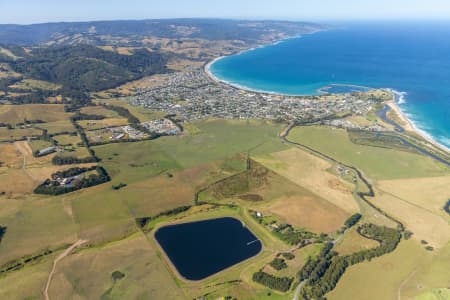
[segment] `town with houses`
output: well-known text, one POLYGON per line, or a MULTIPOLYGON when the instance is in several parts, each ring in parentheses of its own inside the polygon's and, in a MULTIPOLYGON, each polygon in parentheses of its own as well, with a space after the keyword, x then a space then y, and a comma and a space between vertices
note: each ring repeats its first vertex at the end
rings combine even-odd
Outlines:
MULTIPOLYGON (((191 121, 209 118, 238 119, 264 119, 287 122, 316 119, 322 119, 332 116, 344 115, 350 113, 354 115, 366 115, 381 100, 376 97, 367 97, 363 99, 359 93, 351 94, 339 94, 315 96, 293 96, 254 92, 234 87, 214 80, 203 69, 181 72, 165 75, 164 85, 142 88, 138 88, 136 95, 127 99, 131 104, 143 106, 153 110, 164 111, 170 114, 175 114, 186 121, 191 121)), ((331 125, 335 126, 353 128, 359 126, 348 121, 334 121, 331 125)), ((365 129, 378 130, 376 123, 374 128, 365 129)))

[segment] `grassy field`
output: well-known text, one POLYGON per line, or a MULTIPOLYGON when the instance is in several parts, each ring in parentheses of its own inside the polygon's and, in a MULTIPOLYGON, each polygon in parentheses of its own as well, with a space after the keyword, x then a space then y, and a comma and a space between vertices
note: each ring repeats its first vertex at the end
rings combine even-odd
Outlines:
POLYGON ((282 130, 283 125, 260 121, 211 120, 193 123, 201 131, 192 136, 186 136, 175 138, 170 137, 157 139, 154 143, 159 146, 179 163, 184 169, 208 162, 232 156, 238 153, 245 153, 250 150, 251 155, 255 155, 268 153, 279 150, 287 149, 288 147, 281 142, 277 135, 282 130))
POLYGON ((96 152, 103 160, 105 166, 114 179, 128 183, 136 182, 169 170, 175 170, 188 169, 219 160, 223 160, 235 156, 239 153, 245 153, 250 149, 254 149, 251 153, 268 153, 272 151, 281 150, 287 148, 277 139, 277 134, 281 126, 266 123, 239 121, 208 121, 206 122, 199 122, 195 125, 200 128, 201 132, 193 136, 163 137, 156 140, 124 144, 113 144, 94 147, 96 152))
POLYGON ((201 193, 199 197, 201 201, 209 201, 225 203, 233 203, 253 210, 262 212, 265 216, 274 216, 280 223, 286 223, 318 233, 332 233, 339 229, 349 215, 346 211, 297 184, 257 163, 252 163, 252 170, 249 175, 240 173, 242 175, 232 177, 230 181, 222 181, 218 184, 213 185, 201 193))
POLYGON ((102 158, 102 163, 114 180, 123 182, 128 184, 149 178, 167 170, 180 169, 176 161, 166 153, 153 141, 140 142, 121 144, 112 144, 95 147, 93 148, 98 156, 102 158))
POLYGON ((0 144, 0 153, 2 154, 0 160, 1 164, 1 168, 17 168, 21 167, 22 163, 22 158, 21 154, 13 144, 7 143, 9 144, 0 144))
POLYGON ((71 212, 78 227, 80 238, 86 239, 96 243, 101 243, 122 238, 127 235, 136 230, 134 219, 131 215, 121 195, 117 193, 112 193, 111 185, 107 183, 95 187, 58 197, 70 203, 71 212))
POLYGON ((448 288, 440 288, 438 289, 434 289, 430 291, 424 293, 414 298, 417 300, 446 300, 450 299, 450 289, 448 288))
POLYGON ((450 200, 450 176, 444 176, 442 177, 416 178, 410 179, 388 180, 378 182, 378 187, 383 191, 412 204, 420 207, 424 209, 443 216, 449 216, 443 209, 444 205, 449 198, 450 200))
POLYGON ((90 155, 86 147, 80 146, 76 146, 69 150, 65 150, 65 151, 58 154, 59 155, 64 157, 65 156, 70 156, 74 157, 81 158, 89 157, 90 155))
POLYGON ((185 179, 180 174, 175 173, 174 177, 169 177, 165 174, 132 184, 116 192, 118 194, 123 198, 130 210, 133 216, 137 217, 154 216, 161 212, 169 210, 173 208, 188 205, 193 205, 195 193, 195 186, 185 179))
POLYGON ((279 152, 264 156, 258 156, 254 159, 256 160, 275 172, 285 177, 295 183, 307 189, 336 206, 350 213, 358 211, 359 207, 353 197, 352 192, 352 188, 350 184, 342 180, 337 176, 327 171, 333 165, 321 159, 296 148, 285 151, 279 152))
POLYGON ((17 300, 30 299, 43 299, 43 292, 48 276, 53 264, 53 260, 58 254, 58 252, 45 257, 46 258, 40 260, 37 264, 32 265, 18 271, 12 272, 7 276, 0 277, 0 298, 3 299, 17 300))
POLYGON ((123 126, 127 125, 128 124, 128 120, 124 118, 118 117, 114 118, 109 118, 101 120, 83 120, 78 122, 83 128, 87 130, 91 130, 108 127, 123 126))
MULTIPOLYGON (((193 205, 196 191, 207 184, 215 180, 229 176, 230 172, 236 172, 236 169, 230 169, 230 163, 227 159, 226 161, 217 161, 196 167, 175 172, 165 172, 162 174, 151 178, 130 184, 125 188, 117 192, 127 196, 124 198, 132 214, 137 217, 149 216, 153 216, 163 211, 176 207, 187 205, 193 205)), ((243 167, 243 162, 242 165, 234 166, 233 168, 243 167)), ((118 182, 114 179, 113 183, 118 182)))
POLYGON ((33 153, 37 151, 41 150, 45 148, 50 147, 53 145, 51 142, 43 140, 31 140, 29 143, 30 146, 33 152, 33 153))
POLYGON ((72 113, 66 113, 64 110, 64 105, 58 104, 27 104, 25 105, 0 105, 0 118, 1 122, 12 124, 22 123, 25 119, 28 120, 41 120, 45 122, 52 122, 71 119, 72 113))
POLYGON ((20 194, 31 193, 37 184, 24 170, 20 169, 0 169, 0 193, 3 192, 7 194, 20 194))
POLYGON ((16 88, 22 90, 30 90, 30 91, 38 89, 39 90, 46 90, 53 91, 58 90, 62 86, 46 81, 30 79, 23 79, 23 80, 9 87, 12 88, 16 88))
POLYGON ((341 227, 349 215, 344 211, 338 207, 331 204, 325 200, 307 191, 303 193, 299 193, 288 196, 277 198, 274 203, 261 208, 260 210, 266 214, 274 214, 280 217, 285 222, 292 225, 310 230, 316 233, 333 233, 341 227))
POLYGON ((369 249, 377 247, 379 243, 373 240, 362 237, 357 231, 355 226, 346 233, 344 237, 340 242, 334 249, 340 255, 348 255, 362 250, 369 249))
POLYGON ((0 224, 7 227, 7 231, 0 245, 0 266, 11 260, 27 255, 30 255, 46 249, 56 247, 75 241, 77 228, 73 222, 71 217, 64 209, 62 202, 52 199, 34 199, 28 196, 27 200, 7 199, 0 199, 0 224))
POLYGON ((36 125, 40 128, 48 130, 48 134, 52 134, 66 132, 76 132, 76 131, 69 119, 64 120, 56 121, 36 125))
POLYGON ((8 129, 4 127, 0 127, 0 142, 5 141, 11 141, 16 140, 25 139, 28 137, 36 137, 42 135, 42 130, 40 130, 32 128, 27 128, 21 129, 23 128, 15 129, 8 129))
POLYGON ((153 248, 141 234, 101 247, 80 251, 64 259, 58 266, 49 293, 52 298, 67 299, 184 299, 182 291, 176 284, 153 248), (113 282, 111 274, 115 271, 119 271, 126 275, 123 279, 113 282), (95 273, 95 276, 85 276, 90 273, 95 273))
POLYGON ((106 107, 100 106, 86 106, 88 107, 84 107, 79 111, 84 114, 99 115, 103 116, 107 118, 115 118, 119 117, 118 113, 114 111, 104 108, 106 107))
POLYGON ((430 262, 420 265, 420 268, 415 271, 404 283, 401 290, 402 298, 407 299, 420 295, 414 299, 423 300, 445 300, 449 299, 450 294, 448 289, 450 285, 450 276, 448 276, 448 267, 450 260, 450 242, 444 247, 435 253, 430 262))
POLYGON ((429 261, 433 255, 425 250, 416 241, 411 240, 401 242, 397 249, 392 253, 376 258, 369 262, 365 262, 349 267, 339 282, 336 288, 327 295, 327 299, 334 300, 361 299, 369 300, 390 299, 398 299, 398 292, 404 280, 406 279, 422 264, 429 261))
POLYGON ((167 114, 163 112, 153 111, 140 106, 133 106, 126 102, 122 100, 116 99, 109 99, 107 100, 96 100, 95 103, 104 103, 110 105, 116 106, 120 106, 126 108, 135 116, 142 122, 148 121, 161 118, 165 116, 167 114))
POLYGON ((435 161, 430 158, 420 155, 391 149, 358 145, 352 143, 349 139, 346 131, 341 129, 333 129, 329 127, 308 126, 306 127, 297 127, 292 130, 289 139, 306 145, 314 149, 345 163, 356 166, 361 169, 370 177, 374 179, 385 179, 408 178, 424 177, 445 175, 450 172, 448 167, 435 161))
POLYGON ((79 143, 81 143, 81 140, 79 136, 77 135, 59 135, 52 138, 58 142, 58 145, 71 145, 75 146, 79 143))
POLYGON ((414 233, 413 238, 419 241, 422 240, 426 240, 431 246, 439 248, 445 245, 450 238, 450 226, 447 218, 440 216, 418 206, 413 205, 406 201, 386 193, 379 192, 374 201, 375 204, 388 213, 396 217, 405 224, 406 228, 414 233))

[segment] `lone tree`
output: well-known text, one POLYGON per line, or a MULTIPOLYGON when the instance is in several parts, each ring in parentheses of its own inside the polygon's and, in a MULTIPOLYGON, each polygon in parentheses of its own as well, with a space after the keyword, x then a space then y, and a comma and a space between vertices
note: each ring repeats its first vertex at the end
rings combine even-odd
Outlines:
POLYGON ((114 283, 124 278, 125 276, 125 274, 120 271, 117 270, 115 271, 111 274, 112 279, 114 283))

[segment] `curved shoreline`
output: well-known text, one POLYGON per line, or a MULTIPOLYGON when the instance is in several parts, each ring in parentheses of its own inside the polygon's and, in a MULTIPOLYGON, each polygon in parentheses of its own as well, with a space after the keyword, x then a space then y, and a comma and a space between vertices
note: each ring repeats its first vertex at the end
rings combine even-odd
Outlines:
POLYGON ((259 46, 244 50, 228 55, 221 56, 214 59, 207 63, 204 67, 204 71, 214 82, 224 84, 237 89, 261 94, 276 95, 282 96, 299 97, 308 97, 321 95, 320 94, 319 90, 317 95, 309 95, 295 94, 283 93, 275 91, 260 90, 249 87, 221 79, 214 74, 211 70, 212 65, 218 61, 231 56, 240 55, 249 52, 254 51, 258 49, 277 45, 286 41, 293 39, 301 39, 304 35, 313 34, 324 30, 322 30, 310 33, 286 38, 269 44, 259 46))
MULTIPOLYGON (((387 105, 406 123, 405 130, 413 132, 417 134, 434 146, 446 152, 450 152, 450 148, 445 145, 440 143, 435 137, 418 127, 410 117, 403 111, 399 105, 400 104, 404 103, 404 98, 405 92, 400 92, 391 88, 384 88, 394 94, 393 99, 386 102, 387 105), (399 100, 397 102, 397 96, 399 96, 399 100)), ((224 84, 237 89, 249 92, 281 96, 298 97, 307 97, 318 96, 316 95, 307 95, 283 93, 271 91, 259 90, 237 84, 218 78, 211 70, 212 65, 218 61, 224 58, 256 50, 256 49, 276 45, 287 40, 297 38, 301 38, 301 36, 297 36, 277 41, 277 42, 241 51, 237 53, 226 56, 221 56, 214 59, 207 63, 204 67, 204 71, 210 79, 219 84, 224 84)), ((330 85, 341 85, 363 87, 355 84, 346 84, 332 83, 323 87, 322 87, 317 90, 319 96, 324 94, 320 91, 330 85)))

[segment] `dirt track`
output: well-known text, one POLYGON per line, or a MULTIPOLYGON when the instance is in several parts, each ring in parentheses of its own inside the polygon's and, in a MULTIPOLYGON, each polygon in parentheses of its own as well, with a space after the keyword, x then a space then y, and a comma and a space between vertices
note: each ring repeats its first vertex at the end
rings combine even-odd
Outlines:
POLYGON ((87 240, 82 240, 80 239, 68 248, 65 251, 55 258, 51 272, 49 274, 46 284, 44 292, 44 295, 46 300, 50 300, 49 294, 48 293, 52 278, 56 269, 57 263, 67 256, 75 249, 83 244, 87 242, 87 240))

